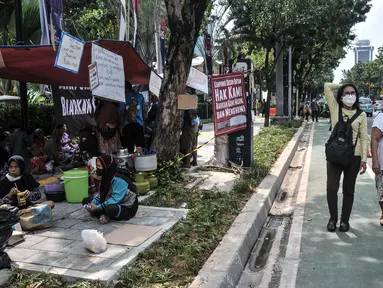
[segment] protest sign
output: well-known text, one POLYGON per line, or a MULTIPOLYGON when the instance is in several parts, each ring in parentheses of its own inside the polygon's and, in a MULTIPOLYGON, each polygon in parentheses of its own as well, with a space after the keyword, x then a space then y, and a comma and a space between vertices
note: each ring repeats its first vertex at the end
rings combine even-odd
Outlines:
POLYGON ((90 89, 93 90, 97 87, 99 86, 98 72, 97 69, 97 63, 93 63, 88 66, 89 70, 89 75, 90 89))
POLYGON ((92 90, 93 95, 112 101, 121 102, 125 102, 125 80, 123 60, 122 56, 112 52, 96 44, 92 44, 92 63, 97 63, 97 68, 99 84, 94 90, 92 90))
POLYGON ((208 94, 208 76, 200 71, 196 69, 193 67, 191 67, 189 73, 189 75, 187 81, 187 86, 198 90, 208 94))
POLYGON ((213 111, 215 134, 216 136, 220 136, 244 129, 247 127, 246 93, 243 73, 234 73, 232 74, 226 74, 213 76, 211 80, 213 107, 213 111))
POLYGON ((60 41, 58 52, 56 55, 55 67, 69 71, 77 74, 79 70, 85 43, 79 39, 72 36, 65 32, 62 32, 62 35, 60 41))

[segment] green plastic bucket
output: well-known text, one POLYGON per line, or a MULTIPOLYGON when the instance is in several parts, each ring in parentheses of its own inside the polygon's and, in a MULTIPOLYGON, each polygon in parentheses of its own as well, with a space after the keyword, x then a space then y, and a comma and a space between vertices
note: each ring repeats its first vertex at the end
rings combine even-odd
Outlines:
POLYGON ((76 168, 72 170, 64 172, 64 179, 65 191, 67 202, 72 203, 81 203, 84 198, 88 197, 88 188, 89 190, 88 179, 89 175, 87 170, 80 170, 76 168))

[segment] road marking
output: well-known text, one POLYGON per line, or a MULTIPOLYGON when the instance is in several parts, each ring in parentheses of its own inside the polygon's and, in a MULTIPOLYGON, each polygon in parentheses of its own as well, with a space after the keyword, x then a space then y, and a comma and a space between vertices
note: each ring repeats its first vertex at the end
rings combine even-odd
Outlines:
POLYGON ((293 219, 285 258, 282 267, 282 273, 279 288, 294 288, 296 284, 298 268, 299 267, 300 257, 301 242, 305 208, 306 204, 307 192, 312 153, 314 132, 314 125, 312 125, 310 133, 309 144, 307 150, 306 157, 303 169, 296 202, 296 206, 294 210, 293 219))

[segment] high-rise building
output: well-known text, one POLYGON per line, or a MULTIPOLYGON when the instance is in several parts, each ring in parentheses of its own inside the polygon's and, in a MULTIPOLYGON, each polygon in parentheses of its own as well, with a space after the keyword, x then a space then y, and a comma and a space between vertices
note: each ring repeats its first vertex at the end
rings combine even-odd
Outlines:
POLYGON ((370 40, 360 40, 359 42, 358 40, 356 47, 354 48, 355 60, 355 64, 359 62, 365 63, 373 60, 373 55, 374 47, 370 45, 370 40))

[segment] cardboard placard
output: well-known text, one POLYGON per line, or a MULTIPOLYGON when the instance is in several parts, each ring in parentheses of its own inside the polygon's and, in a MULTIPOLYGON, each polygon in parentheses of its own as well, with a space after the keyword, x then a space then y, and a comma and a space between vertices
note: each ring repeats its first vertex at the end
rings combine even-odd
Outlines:
POLYGON ((93 90, 97 87, 99 86, 99 81, 97 67, 97 63, 93 63, 88 66, 89 71, 89 75, 90 89, 93 90))
POLYGON ((159 96, 160 92, 160 90, 162 83, 162 78, 155 73, 156 72, 151 71, 149 86, 149 91, 153 93, 154 95, 159 96))
POLYGON ((181 110, 197 109, 197 103, 198 99, 196 95, 189 95, 185 94, 187 95, 178 95, 178 109, 181 110))
POLYGON ((67 33, 63 32, 60 41, 59 48, 58 52, 56 56, 55 67, 63 69, 77 74, 79 70, 85 43, 79 39, 78 39, 67 33))
POLYGON ((208 76, 202 72, 198 70, 193 67, 191 67, 187 81, 187 86, 201 91, 207 94, 208 92, 208 76))
POLYGON ((113 101, 125 103, 125 80, 123 59, 122 56, 112 52, 100 46, 93 43, 92 46, 92 63, 97 62, 97 72, 99 81, 99 85, 92 91, 93 95, 97 96, 113 101))

